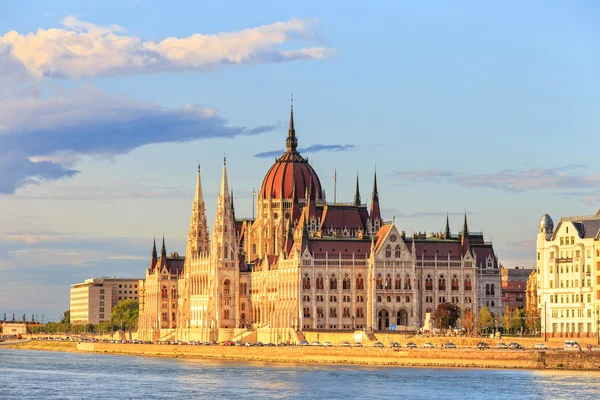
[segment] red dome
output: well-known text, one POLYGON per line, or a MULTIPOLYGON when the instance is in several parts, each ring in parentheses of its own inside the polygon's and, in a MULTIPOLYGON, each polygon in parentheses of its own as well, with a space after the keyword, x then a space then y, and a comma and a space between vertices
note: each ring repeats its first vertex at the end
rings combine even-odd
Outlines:
POLYGON ((311 191, 311 199, 315 199, 322 200, 322 190, 319 178, 314 170, 309 164, 297 151, 297 139, 295 133, 293 115, 293 107, 290 114, 290 124, 286 141, 286 150, 282 157, 278 158, 275 163, 268 171, 263 181, 260 194, 263 199, 290 199, 294 197, 294 191, 297 198, 305 198, 305 194, 307 190, 311 191))
POLYGON ((306 190, 311 190, 311 199, 317 199, 322 200, 322 190, 319 178, 313 168, 309 164, 299 153, 293 152, 285 152, 268 171, 263 181, 260 193, 263 199, 291 199, 294 195, 294 187, 297 198, 305 198, 305 194, 306 190))

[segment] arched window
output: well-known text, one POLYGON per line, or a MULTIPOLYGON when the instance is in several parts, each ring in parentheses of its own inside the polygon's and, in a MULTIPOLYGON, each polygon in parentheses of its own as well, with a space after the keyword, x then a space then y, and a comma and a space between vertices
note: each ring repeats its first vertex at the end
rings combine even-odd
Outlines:
POLYGON ((242 324, 245 323, 245 313, 241 313, 240 318, 242 324))
POLYGON ((229 252, 227 243, 225 243, 224 246, 224 258, 226 258, 226 260, 229 256, 229 252))
POLYGON ((227 278, 224 282, 224 294, 230 294, 230 287, 231 285, 229 280, 227 278))
POLYGON ((364 311, 362 307, 358 307, 356 310, 356 317, 359 318, 363 318, 364 316, 364 311))
POLYGON ((224 318, 225 320, 229 319, 229 310, 224 310, 224 318))
POLYGON ((459 282, 456 275, 453 275, 453 277, 451 283, 451 289, 454 291, 458 291, 459 289, 459 282))
POLYGON ((376 280, 376 289, 383 289, 383 280, 381 274, 378 274, 376 280))
POLYGON ((319 273, 319 276, 317 278, 316 285, 316 289, 318 290, 322 290, 324 289, 323 278, 319 273))
POLYGON ((350 290, 351 288, 351 281, 348 275, 349 274, 346 274, 343 280, 343 290, 350 290))
POLYGON ((359 290, 363 290, 364 288, 363 282, 363 278, 362 278, 361 274, 359 274, 356 279, 356 289, 359 290))
POLYGON ((256 250, 257 250, 256 244, 253 244, 252 247, 252 254, 256 254, 256 250))
POLYGON ((334 274, 333 273, 330 279, 330 290, 336 290, 337 288, 337 279, 334 274))
POLYGON ((166 287, 167 286, 163 286, 161 290, 161 297, 164 299, 168 298, 168 291, 166 287))
POLYGON ((425 280, 425 290, 433 290, 433 281, 430 275, 427 275, 426 279, 425 280))
POLYGON ((385 248, 385 257, 387 258, 391 258, 391 246, 388 244, 385 248))
POLYGON ((390 290, 392 288, 392 284, 391 275, 389 274, 387 274, 385 281, 385 288, 386 290, 390 290))
POLYGON ((395 280, 395 289, 397 290, 401 290, 402 288, 402 280, 399 274, 397 274, 395 280))
POLYGON ((401 249, 400 245, 396 245, 395 248, 394 254, 395 258, 400 258, 401 254, 401 249))
POLYGON ((438 280, 438 290, 446 290, 446 284, 445 279, 443 275, 442 274, 438 280))
POLYGON ((486 284, 486 291, 485 289, 486 295, 488 295, 489 297, 490 293, 490 285, 488 284, 486 284))
POLYGON ((408 274, 406 274, 404 278, 404 289, 406 289, 410 290, 411 288, 411 282, 410 275, 408 274))
POLYGON ((490 295, 493 295, 491 296, 495 295, 495 284, 491 284, 490 289, 490 295))
POLYGON ((469 275, 467 275, 466 279, 464 281, 464 290, 466 291, 468 291, 472 290, 471 280, 469 275))
POLYGON ((245 311, 245 303, 241 303, 241 311, 245 311))
POLYGON ((310 276, 309 278, 308 274, 304 274, 306 275, 303 278, 303 289, 307 290, 311 288, 310 285, 310 276))

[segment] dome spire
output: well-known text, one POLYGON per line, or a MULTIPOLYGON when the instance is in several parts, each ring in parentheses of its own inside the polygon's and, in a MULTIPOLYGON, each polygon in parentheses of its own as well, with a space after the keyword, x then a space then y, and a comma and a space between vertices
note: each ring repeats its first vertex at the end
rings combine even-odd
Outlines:
POLYGON ((290 119, 287 139, 286 140, 286 151, 289 153, 297 153, 297 140, 295 132, 293 114, 293 95, 292 93, 291 102, 290 115, 290 119))

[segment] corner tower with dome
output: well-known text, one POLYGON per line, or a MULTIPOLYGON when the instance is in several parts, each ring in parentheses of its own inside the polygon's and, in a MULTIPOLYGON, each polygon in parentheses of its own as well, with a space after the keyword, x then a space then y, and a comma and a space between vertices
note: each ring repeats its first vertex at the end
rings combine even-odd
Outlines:
MULTIPOLYGON (((463 321, 474 321, 479 307, 486 305, 496 314, 501 309, 500 268, 491 244, 483 241, 483 234, 469 231, 465 214, 462 231, 453 235, 447 217, 445 230, 430 234, 416 233, 409 237, 395 226, 394 221, 384 221, 381 216, 377 178, 375 172, 369 204, 362 203, 358 175, 352 203, 328 202, 317 172, 299 152, 292 107, 286 141, 286 149, 267 172, 257 195, 256 219, 236 219, 232 193, 228 189, 227 166, 224 162, 214 228, 209 238, 199 169, 197 178, 184 265, 177 275, 177 290, 172 299, 161 299, 162 292, 146 292, 143 297, 152 300, 152 307, 142 298, 139 335, 144 340, 178 340, 290 342, 296 343, 303 338, 302 332, 318 330, 382 332, 427 329, 430 315, 438 304, 449 302, 457 304, 468 318, 463 321), (156 299, 166 304, 176 300, 177 315, 169 314, 169 324, 162 323, 163 314, 157 312, 156 299)), ((154 291, 160 290, 160 282, 151 286, 154 291)))

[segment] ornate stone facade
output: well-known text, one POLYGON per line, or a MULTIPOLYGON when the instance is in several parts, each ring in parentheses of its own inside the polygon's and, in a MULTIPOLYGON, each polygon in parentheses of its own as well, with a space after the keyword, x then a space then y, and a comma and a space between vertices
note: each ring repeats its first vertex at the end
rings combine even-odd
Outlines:
MULTIPOLYGON (((394 221, 384 221, 381 217, 376 173, 369 207, 361 201, 359 182, 357 177, 354 201, 350 203, 328 203, 317 174, 307 161, 298 152, 292 110, 285 152, 268 171, 257 194, 256 219, 235 219, 233 194, 228 191, 227 167, 224 163, 214 228, 209 241, 199 170, 193 204, 184 266, 177 276, 177 317, 169 321, 169 331, 151 332, 147 323, 140 327, 146 338, 176 337, 183 340, 215 340, 254 338, 271 341, 298 341, 303 330, 363 330, 421 329, 427 317, 440 303, 449 302, 459 305, 465 313, 476 313, 480 306, 487 305, 494 314, 501 311, 501 285, 499 265, 491 243, 484 242, 482 233, 469 233, 466 214, 462 231, 457 235, 451 234, 447 218, 445 231, 427 236, 421 233, 408 237, 397 228, 394 221)), ((145 285, 144 298, 154 299, 162 281, 145 285)), ((144 299, 143 316, 158 310, 147 306, 148 300, 144 299)), ((147 278, 152 282, 159 277, 149 268, 147 278)))

